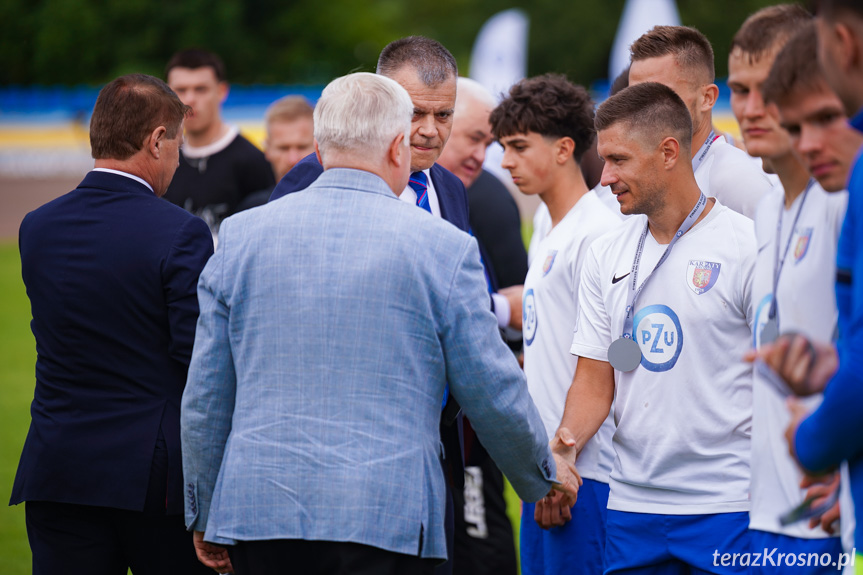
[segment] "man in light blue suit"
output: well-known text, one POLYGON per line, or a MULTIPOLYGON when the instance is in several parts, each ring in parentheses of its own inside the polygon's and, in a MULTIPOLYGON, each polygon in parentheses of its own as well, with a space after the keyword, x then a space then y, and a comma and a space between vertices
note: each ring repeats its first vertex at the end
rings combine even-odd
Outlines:
POLYGON ((410 151, 407 143, 413 106, 405 89, 384 76, 360 73, 335 80, 324 91, 315 111, 316 148, 326 172, 308 189, 224 220, 219 249, 203 271, 199 285, 200 319, 181 413, 187 526, 194 530, 200 560, 222 572, 232 566, 237 575, 267 573, 288 561, 296 572, 337 573, 426 573, 447 556, 443 524, 445 488, 438 425, 445 384, 460 403, 485 446, 522 498, 532 502, 548 494, 553 485, 575 501, 579 480, 571 464, 554 459, 517 362, 499 336, 495 317, 490 311, 476 240, 453 226, 396 198, 410 178, 410 151))

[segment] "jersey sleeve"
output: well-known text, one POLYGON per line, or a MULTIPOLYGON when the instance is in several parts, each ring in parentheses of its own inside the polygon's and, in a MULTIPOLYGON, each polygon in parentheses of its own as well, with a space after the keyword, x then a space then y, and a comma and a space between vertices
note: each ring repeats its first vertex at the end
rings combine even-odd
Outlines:
POLYGON ((578 289, 578 312, 570 352, 574 355, 607 362, 607 350, 613 339, 611 324, 602 295, 599 259, 596 248, 590 247, 583 262, 578 289))
POLYGON ((755 216, 756 209, 762 198, 770 192, 773 187, 772 183, 765 173, 743 152, 734 149, 731 144, 724 144, 732 148, 722 152, 734 160, 728 162, 723 165, 724 169, 718 169, 715 163, 710 173, 709 188, 712 195, 716 197, 725 205, 751 219, 755 216), (731 165, 734 169, 726 169, 731 165))

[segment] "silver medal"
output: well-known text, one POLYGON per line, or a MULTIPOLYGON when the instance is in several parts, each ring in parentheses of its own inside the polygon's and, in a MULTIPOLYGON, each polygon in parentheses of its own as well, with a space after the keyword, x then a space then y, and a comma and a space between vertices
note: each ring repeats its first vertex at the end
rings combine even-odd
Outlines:
POLYGON ((760 344, 762 345, 772 343, 778 339, 779 335, 777 322, 775 318, 770 318, 764 325, 761 331, 760 338, 760 344))
POLYGON ((623 372, 629 372, 636 369, 642 360, 642 353, 640 347, 633 339, 621 337, 612 343, 608 349, 608 358, 609 362, 614 369, 623 372))

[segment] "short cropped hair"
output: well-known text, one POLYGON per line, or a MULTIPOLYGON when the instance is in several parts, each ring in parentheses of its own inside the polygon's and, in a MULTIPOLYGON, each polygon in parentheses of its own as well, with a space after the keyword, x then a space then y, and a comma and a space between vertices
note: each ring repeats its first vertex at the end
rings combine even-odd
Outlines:
POLYGON ((416 70, 420 79, 426 86, 434 88, 449 80, 458 77, 458 70, 456 60, 444 46, 435 40, 421 36, 410 36, 393 41, 384 48, 380 54, 377 65, 377 73, 385 76, 390 77, 406 66, 411 66, 416 70))
POLYGON ((681 153, 688 158, 691 151, 692 123, 688 109, 679 96, 671 89, 665 85, 653 82, 646 82, 628 87, 603 102, 596 111, 595 126, 597 131, 603 131, 619 123, 625 123, 634 132, 638 132, 642 137, 652 138, 658 141, 669 136, 673 137, 680 143, 681 153))
POLYGON ((859 0, 811 0, 812 11, 819 16, 823 16, 831 20, 835 19, 837 15, 843 12, 849 12, 855 15, 859 18, 863 18, 863 7, 859 0))
POLYGON ((817 33, 814 21, 810 21, 790 39, 776 57, 767 78, 762 87, 762 93, 765 101, 782 104, 797 96, 826 90, 828 85, 817 60, 817 33))
POLYGON ((368 73, 355 73, 335 79, 325 87, 314 111, 314 134, 321 154, 325 159, 328 152, 333 151, 370 157, 383 156, 395 137, 400 133, 405 135, 404 146, 409 144, 413 105, 407 91, 395 81, 384 76, 368 73))
POLYGON ((766 7, 754 13, 747 18, 732 40, 730 48, 731 53, 737 51, 747 55, 750 63, 757 61, 764 56, 778 52, 799 29, 812 19, 812 15, 801 6, 796 4, 781 4, 766 7))
POLYGON ((226 72, 224 64, 219 56, 211 52, 202 49, 192 48, 175 53, 168 62, 165 72, 166 78, 172 69, 178 67, 191 69, 195 69, 209 67, 213 69, 216 78, 218 82, 226 82, 226 72))
POLYGON ((590 148, 595 138, 594 121, 594 104, 587 91, 581 86, 571 83, 563 75, 547 74, 522 80, 511 87, 508 96, 492 112, 490 118, 493 133, 496 139, 516 134, 533 132, 545 137, 570 137, 575 143, 574 159, 579 163, 585 151, 590 148))
POLYGON ((609 96, 615 95, 624 89, 629 86, 629 72, 631 66, 627 66, 612 82, 609 90, 609 96))
POLYGON ((280 98, 269 105, 265 113, 265 123, 268 125, 273 122, 281 121, 284 122, 291 122, 300 119, 307 118, 312 121, 314 109, 304 97, 297 95, 291 95, 280 98))
POLYGON ((682 26, 656 26, 635 41, 630 48, 632 62, 665 56, 671 54, 675 56, 675 60, 680 67, 689 72, 701 72, 709 83, 715 81, 714 53, 710 42, 701 32, 694 28, 682 26))
POLYGON ((94 159, 107 159, 126 160, 142 149, 147 136, 160 126, 165 126, 167 138, 175 138, 190 107, 183 104, 175 93, 160 79, 144 74, 131 74, 117 78, 105 86, 98 95, 90 122, 90 132, 91 154, 94 159))

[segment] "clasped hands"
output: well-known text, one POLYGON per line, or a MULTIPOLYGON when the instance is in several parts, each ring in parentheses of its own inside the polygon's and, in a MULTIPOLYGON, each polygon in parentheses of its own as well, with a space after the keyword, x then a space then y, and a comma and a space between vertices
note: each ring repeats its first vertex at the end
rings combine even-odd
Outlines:
POLYGON ((582 484, 582 480, 575 466, 576 452, 575 440, 568 428, 560 427, 550 443, 551 450, 557 466, 557 480, 560 484, 555 484, 547 496, 536 503, 535 508, 535 521, 544 529, 561 526, 571 519, 571 509, 576 503, 579 488, 582 484))
POLYGON ((193 531, 193 542, 198 559, 203 564, 219 573, 233 573, 233 568, 226 548, 225 547, 204 541, 204 532, 198 531, 193 531))

